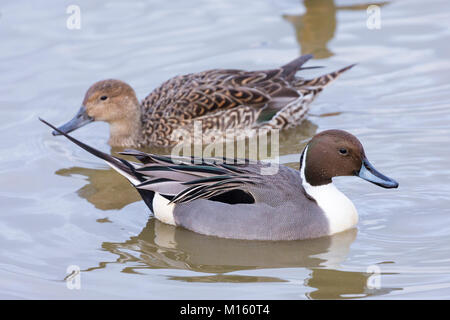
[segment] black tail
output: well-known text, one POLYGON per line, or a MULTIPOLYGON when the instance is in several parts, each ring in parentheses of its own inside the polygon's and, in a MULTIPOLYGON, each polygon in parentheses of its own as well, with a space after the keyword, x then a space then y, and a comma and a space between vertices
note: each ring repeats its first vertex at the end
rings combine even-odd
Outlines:
MULTIPOLYGON (((303 64, 304 64, 314 56, 310 54, 308 54, 299 57, 287 64, 281 67, 283 69, 282 76, 286 78, 286 79, 290 79, 294 77, 295 73, 301 69, 308 69, 306 68, 301 68, 303 64)), ((314 68, 316 67, 311 67, 314 68)))
MULTIPOLYGON (((127 161, 107 154, 87 145, 65 133, 61 131, 49 123, 44 120, 40 118, 38 119, 47 125, 79 146, 83 149, 95 156, 102 159, 113 166, 123 172, 118 172, 128 178, 126 175, 128 175, 133 178, 143 183, 144 179, 140 173, 136 171, 133 165, 127 161)), ((154 195, 154 192, 150 190, 143 190, 136 188, 139 193, 144 201, 153 213, 153 207, 152 203, 154 195)))
POLYGON ((139 173, 136 173, 133 166, 127 161, 110 155, 96 149, 87 145, 65 133, 57 128, 51 124, 40 118, 38 119, 53 129, 60 134, 64 136, 74 143, 93 155, 104 160, 113 166, 134 177, 140 181, 139 173))

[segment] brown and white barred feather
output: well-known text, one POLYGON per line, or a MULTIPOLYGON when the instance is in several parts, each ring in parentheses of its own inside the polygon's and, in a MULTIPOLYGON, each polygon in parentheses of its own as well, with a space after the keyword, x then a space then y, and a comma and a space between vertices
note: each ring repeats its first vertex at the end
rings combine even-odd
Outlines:
POLYGON ((233 131, 237 134, 246 136, 276 129, 283 129, 300 124, 306 117, 310 104, 323 88, 352 66, 307 81, 294 75, 311 56, 303 56, 280 68, 272 70, 250 72, 241 70, 227 70, 217 69, 175 77, 167 81, 145 98, 141 104, 143 133, 142 146, 149 145, 170 146, 179 142, 178 137, 190 137, 190 142, 199 143, 194 137, 194 121, 201 121, 202 137, 202 142, 225 137, 227 132, 233 131))

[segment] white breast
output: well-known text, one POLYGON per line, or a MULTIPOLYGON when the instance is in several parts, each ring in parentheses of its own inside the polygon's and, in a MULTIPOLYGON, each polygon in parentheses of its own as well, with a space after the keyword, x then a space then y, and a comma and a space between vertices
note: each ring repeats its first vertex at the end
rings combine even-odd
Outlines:
POLYGON ((358 215, 356 209, 351 200, 347 198, 344 194, 337 189, 333 183, 321 186, 312 186, 306 187, 304 182, 305 191, 314 198, 319 206, 324 212, 329 224, 330 234, 334 234, 354 227, 358 221, 358 215))
POLYGON ((304 170, 305 172, 305 167, 307 147, 306 147, 304 152, 301 171, 302 184, 306 192, 313 198, 314 198, 319 206, 324 212, 329 224, 329 234, 335 234, 354 227, 358 221, 358 215, 355 207, 351 200, 347 198, 344 194, 337 189, 333 183, 330 183, 326 185, 316 186, 310 185, 306 180, 304 170))

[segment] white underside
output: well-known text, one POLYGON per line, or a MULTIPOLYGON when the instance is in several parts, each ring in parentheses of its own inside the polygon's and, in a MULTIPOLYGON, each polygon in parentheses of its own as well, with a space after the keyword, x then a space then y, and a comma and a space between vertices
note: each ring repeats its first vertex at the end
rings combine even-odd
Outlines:
POLYGON ((324 212, 329 224, 329 235, 344 231, 353 227, 358 223, 358 216, 357 211, 352 201, 336 188, 334 184, 330 183, 326 185, 316 186, 310 185, 306 180, 304 171, 306 161, 307 147, 306 147, 303 158, 301 172, 302 184, 306 192, 313 198, 314 198, 319 206, 324 212))

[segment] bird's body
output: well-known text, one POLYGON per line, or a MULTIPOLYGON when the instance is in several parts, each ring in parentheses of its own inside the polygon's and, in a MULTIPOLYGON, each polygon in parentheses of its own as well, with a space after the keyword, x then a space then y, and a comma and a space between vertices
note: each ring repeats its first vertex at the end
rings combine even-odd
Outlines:
MULTIPOLYGON (((244 185, 241 190, 246 190, 254 199, 255 203, 231 203, 201 199, 178 204, 173 208, 174 224, 202 234, 218 236, 224 238, 270 240, 292 240, 321 237, 330 234, 330 225, 324 212, 313 199, 306 197, 299 171, 281 165, 278 173, 273 176, 259 176, 260 165, 255 164, 244 168, 256 174, 259 179, 253 179, 253 183, 244 185)), ((346 229, 353 227, 354 223, 346 226, 346 229)))
POLYGON ((349 175, 357 176, 386 188, 395 188, 399 185, 393 180, 376 171, 366 158, 363 148, 357 138, 346 132, 338 130, 330 130, 317 134, 305 147, 300 160, 300 171, 280 165, 274 172, 266 170, 273 165, 266 163, 245 161, 241 163, 227 159, 200 159, 181 157, 170 157, 150 154, 135 150, 128 150, 121 153, 137 158, 141 163, 130 162, 101 152, 61 132, 70 140, 94 155, 104 160, 114 169, 128 179, 137 190, 157 219, 165 223, 185 228, 202 234, 227 238, 255 240, 290 240, 314 238, 334 234, 354 227, 358 220, 357 212, 352 202, 333 185, 332 178, 336 176, 349 175))
POLYGON ((104 80, 96 83, 87 91, 81 110, 73 120, 59 129, 67 133, 89 122, 97 120, 110 122, 110 145, 123 147, 172 146, 180 142, 181 137, 185 142, 208 143, 222 139, 259 134, 276 129, 283 129, 298 125, 305 119, 310 104, 323 88, 352 66, 309 80, 297 77, 296 73, 302 69, 302 65, 313 56, 305 55, 277 69, 256 71, 217 69, 177 76, 170 79, 154 90, 139 104, 133 89, 121 80, 104 80), (194 134, 196 124, 201 131, 200 138, 194 134))

